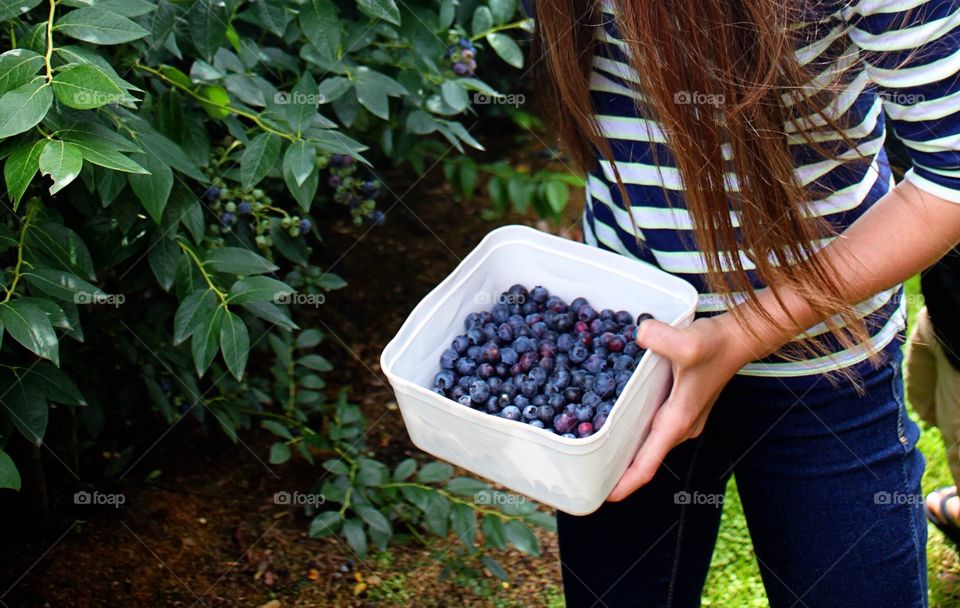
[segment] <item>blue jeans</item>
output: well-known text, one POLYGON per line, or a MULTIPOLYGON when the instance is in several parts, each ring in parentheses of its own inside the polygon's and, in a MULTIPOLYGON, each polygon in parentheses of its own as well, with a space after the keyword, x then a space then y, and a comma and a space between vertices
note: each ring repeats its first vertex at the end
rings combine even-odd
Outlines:
POLYGON ((698 608, 719 527, 723 497, 730 475, 734 476, 771 608, 917 608, 927 606, 925 543, 926 533, 920 484, 925 461, 915 446, 920 431, 905 413, 899 355, 862 377, 866 392, 862 397, 844 380, 836 387, 823 377, 806 389, 796 391, 775 380, 737 376, 722 393, 701 436, 674 447, 651 482, 620 503, 606 503, 590 516, 557 515, 563 578, 567 608, 698 608))

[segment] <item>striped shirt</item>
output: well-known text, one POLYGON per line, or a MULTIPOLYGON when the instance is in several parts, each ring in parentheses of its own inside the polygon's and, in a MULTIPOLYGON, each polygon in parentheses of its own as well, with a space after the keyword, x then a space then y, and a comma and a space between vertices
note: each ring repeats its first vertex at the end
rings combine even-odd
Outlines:
MULTIPOLYGON (((843 163, 844 158, 825 159, 801 143, 791 140, 791 150, 797 162, 796 176, 803 186, 816 184, 819 194, 812 196, 812 211, 842 232, 895 185, 883 144, 888 123, 908 149, 912 165, 905 177, 921 190, 960 204, 960 0, 829 0, 817 6, 814 24, 797 24, 814 31, 795 52, 800 64, 830 70, 851 65, 843 88, 828 111, 847 125, 846 133, 870 163, 843 163)), ((637 76, 615 26, 612 2, 602 0, 603 26, 593 60, 590 88, 599 124, 610 145, 629 198, 625 206, 609 163, 601 158, 587 177, 584 242, 646 261, 691 283, 700 293, 698 316, 716 314, 726 309, 725 298, 707 291, 704 256, 694 248, 692 219, 685 206, 682 182, 658 125, 639 114, 635 106, 637 76), (638 229, 639 245, 628 214, 632 214, 638 229), (653 164, 655 146, 660 169, 653 164)), ((828 334, 824 323, 808 329, 806 336, 821 336, 833 353, 826 356, 791 362, 776 356, 746 365, 740 375, 803 379, 864 362, 872 352, 896 348, 905 326, 905 304, 900 285, 860 303, 856 308, 866 319, 871 335, 870 343, 846 350, 828 334)), ((712 103, 694 93, 678 93, 681 103, 712 103)), ((762 287, 748 258, 740 253, 753 285, 762 287)), ((821 140, 838 140, 839 136, 824 129, 821 140)), ((727 190, 736 189, 736 179, 729 179, 727 190)), ((796 127, 786 124, 787 135, 796 127)))

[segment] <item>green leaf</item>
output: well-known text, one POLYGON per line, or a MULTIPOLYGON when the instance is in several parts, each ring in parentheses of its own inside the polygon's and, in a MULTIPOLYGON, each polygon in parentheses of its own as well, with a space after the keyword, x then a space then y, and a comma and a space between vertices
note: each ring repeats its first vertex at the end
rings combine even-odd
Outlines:
MULTIPOLYGON (((43 56, 27 49, 17 48, 0 54, 0 92, 8 92, 30 82, 44 64, 43 56)), ((5 4, 0 0, 0 8, 5 4)), ((15 4, 22 4, 20 1, 15 4)))
POLYGON ((0 138, 6 138, 26 131, 37 125, 46 115, 52 104, 53 98, 53 93, 45 81, 38 79, 21 86, 0 96, 0 138))
POLYGON ((524 58, 521 49, 511 37, 505 34, 497 32, 489 34, 485 37, 487 41, 502 60, 513 67, 522 68, 524 63, 524 58))
POLYGON ((547 202, 554 213, 559 214, 564 210, 569 198, 569 189, 565 183, 558 181, 548 181, 545 185, 544 189, 547 202))
POLYGON ((136 17, 144 15, 154 11, 157 7, 153 4, 144 0, 62 0, 61 4, 72 7, 82 8, 83 7, 96 7, 111 11, 122 15, 126 17, 136 17))
POLYGON ((177 345, 189 338, 198 327, 198 321, 215 308, 217 301, 216 295, 210 289, 200 289, 191 293, 182 301, 175 314, 174 327, 174 337, 173 344, 177 345))
POLYGON ((295 292, 293 288, 285 283, 269 277, 259 276, 254 276, 235 281, 230 290, 228 300, 230 304, 246 304, 256 302, 282 302, 295 292))
POLYGON ((510 20, 517 11, 517 5, 516 0, 489 0, 490 9, 497 24, 503 24, 510 20))
POLYGON ((54 29, 80 40, 94 44, 109 45, 129 42, 148 36, 149 32, 131 20, 110 10, 99 8, 90 7, 73 10, 67 13, 58 19, 55 24, 54 29))
POLYGON ((0 378, 0 403, 7 410, 14 425, 24 437, 37 446, 41 445, 47 427, 49 415, 49 406, 40 389, 29 375, 18 377, 8 370, 4 370, 4 374, 0 378))
POLYGON ((131 174, 127 176, 131 188, 151 218, 159 225, 172 190, 174 179, 172 171, 169 166, 154 155, 147 153, 140 159, 150 174, 131 174))
POLYGON ((211 310, 205 310, 197 320, 198 327, 193 333, 191 343, 193 358, 198 377, 202 377, 214 359, 219 349, 220 326, 223 309, 218 306, 211 310))
POLYGON ((226 3, 221 0, 195 0, 187 12, 187 17, 190 40, 204 59, 211 60, 216 52, 226 42, 228 24, 230 19, 226 3))
POLYGON ((39 5, 42 0, 0 0, 0 21, 6 21, 15 17, 21 17, 34 8, 39 5))
POLYGON ((286 2, 279 0, 258 0, 253 6, 261 26, 277 36, 282 37, 285 31, 290 18, 286 10, 286 2))
POLYGON ((318 49, 327 56, 336 57, 340 42, 341 25, 337 17, 335 5, 329 0, 308 0, 300 6, 299 20, 301 29, 309 41, 318 49))
POLYGON ((400 25, 400 13, 395 0, 357 0, 357 6, 360 11, 366 15, 375 19, 381 19, 398 26, 400 25))
POLYGON ((450 480, 446 485, 446 489, 453 494, 463 495, 467 496, 476 494, 478 492, 491 490, 489 485, 479 480, 468 477, 457 477, 450 480))
POLYGON ((270 302, 248 302, 241 304, 245 309, 255 316, 281 328, 288 330, 295 330, 299 328, 280 307, 270 302))
POLYGON ((432 533, 442 538, 446 536, 448 532, 448 524, 451 505, 448 499, 436 492, 426 492, 423 524, 432 533))
POLYGON ((240 317, 229 311, 225 311, 222 316, 220 331, 220 343, 224 359, 230 372, 238 382, 242 380, 248 357, 250 347, 248 329, 240 317))
POLYGON ((476 513, 472 508, 464 504, 458 503, 453 506, 451 514, 451 522, 453 530, 459 539, 468 549, 474 546, 476 539, 476 513))
POLYGON ((21 479, 17 468, 8 454, 0 448, 0 489, 10 489, 19 491, 21 487, 21 479))
MULTIPOLYGON (((284 181, 290 193, 304 211, 309 211, 316 194, 319 184, 319 174, 312 165, 306 179, 298 185, 294 165, 285 161, 282 167, 284 181)), ((293 239, 284 229, 281 233, 287 236, 278 239, 271 233, 275 247, 285 255, 289 253, 288 249, 283 246, 291 240, 297 243, 302 247, 303 239, 293 239)))
POLYGON ((347 286, 347 282, 338 275, 330 272, 325 272, 316 280, 315 284, 319 287, 325 290, 330 291, 341 289, 347 286))
POLYGON ((35 386, 37 386, 46 398, 56 403, 72 406, 86 406, 87 402, 76 385, 65 372, 49 363, 44 361, 39 361, 30 367, 28 372, 35 386))
POLYGON ((509 581, 509 575, 498 562, 488 555, 482 555, 479 559, 482 564, 489 570, 492 575, 503 581, 509 581))
POLYGON ((453 474, 454 470, 450 464, 441 462, 430 462, 421 469, 417 476, 417 480, 421 483, 433 483, 442 482, 450 478, 453 474))
POLYGON ((500 550, 505 550, 507 546, 506 536, 501 518, 493 515, 486 515, 483 519, 481 526, 485 544, 500 550))
POLYGON ((388 519, 378 510, 372 507, 363 505, 355 505, 354 509, 367 524, 373 529, 388 535, 392 535, 392 528, 388 519))
POLYGON ((310 524, 308 533, 310 538, 319 538, 327 536, 335 532, 339 529, 341 522, 341 517, 337 511, 325 511, 317 515, 310 524))
POLYGON ((315 347, 322 342, 324 335, 319 329, 311 328, 303 331, 298 334, 295 341, 295 348, 302 349, 307 349, 315 347))
POLYGON ((446 81, 441 86, 441 91, 444 101, 453 109, 458 112, 463 110, 470 105, 469 95, 466 90, 455 81, 446 81))
POLYGON ((351 518, 343 521, 342 526, 342 532, 348 544, 358 556, 362 559, 366 556, 367 550, 367 539, 361 521, 355 518, 351 518))
POLYGON ((244 188, 251 188, 263 179, 276 163, 280 153, 281 145, 280 138, 270 133, 263 133, 253 138, 242 154, 240 161, 241 180, 244 188))
POLYGON ((269 460, 270 464, 282 464, 290 460, 291 454, 290 448, 286 443, 280 442, 276 442, 272 444, 270 451, 269 460))
POLYGON ((96 165, 117 171, 140 174, 149 174, 149 171, 115 149, 112 144, 101 140, 92 135, 82 133, 76 134, 64 133, 63 138, 79 147, 84 160, 96 165))
POLYGON ((14 339, 28 350, 38 356, 49 360, 59 367, 59 345, 57 337, 50 320, 46 313, 35 305, 18 298, 5 303, 0 303, 0 319, 3 323, 6 330, 14 339))
POLYGON ((55 95, 63 104, 69 107, 83 110, 96 108, 112 103, 119 103, 127 98, 128 94, 123 90, 102 70, 93 64, 77 64, 66 67, 55 75, 51 83, 55 95))
POLYGON ((519 550, 524 553, 535 556, 540 556, 540 542, 527 525, 517 520, 511 520, 505 524, 505 533, 508 540, 512 544, 519 550))
POLYGON ((4 166, 4 176, 9 195, 13 203, 14 210, 16 210, 23 195, 36 174, 39 166, 39 158, 48 140, 42 139, 36 141, 23 143, 14 150, 7 159, 4 166))
POLYGON ((86 281, 69 272, 46 268, 40 268, 23 273, 23 277, 25 281, 38 290, 57 299, 78 304, 88 304, 102 301, 108 294, 86 281))
POLYGON ((288 147, 284 155, 283 164, 283 171, 291 174, 295 180, 298 186, 301 186, 315 169, 316 153, 316 148, 307 142, 302 140, 293 143, 288 147))
POLYGON ((416 461, 411 458, 407 458, 399 463, 395 469, 392 477, 394 481, 399 482, 405 481, 407 479, 415 472, 417 465, 416 461))
POLYGON ((158 239, 151 244, 148 254, 148 263, 158 283, 164 291, 169 291, 173 285, 176 277, 176 265, 180 256, 180 249, 172 238, 166 238, 161 235, 158 239))
POLYGON ((50 221, 37 222, 29 231, 25 243, 30 259, 36 264, 69 271, 81 277, 91 281, 96 279, 91 255, 85 243, 74 231, 56 222, 50 221))
POLYGON ((205 267, 217 272, 240 275, 254 275, 276 271, 279 267, 253 251, 240 247, 222 247, 211 252, 204 263, 205 267))
POLYGON ((327 372, 332 371, 333 367, 331 363, 323 356, 315 354, 311 354, 302 357, 296 361, 298 364, 311 370, 317 372, 327 372))
POLYGON ((323 104, 332 102, 344 95, 352 86, 352 82, 348 78, 340 76, 333 76, 322 81, 318 88, 318 100, 319 104, 323 104))
POLYGON ((488 31, 494 26, 494 18, 490 8, 484 5, 480 5, 476 9, 473 14, 471 22, 471 30, 474 35, 478 35, 488 31))
POLYGON ((406 89, 390 77, 361 65, 355 72, 354 87, 357 101, 373 114, 385 120, 389 119, 389 96, 398 96, 406 94, 406 89))
POLYGON ((299 135, 310 126, 313 119, 317 114, 317 101, 316 97, 318 89, 317 84, 309 72, 305 72, 301 77, 292 91, 292 95, 287 96, 284 106, 284 114, 294 132, 299 135))
POLYGON ((329 459, 322 463, 323 468, 335 475, 347 475, 349 472, 349 468, 341 459, 329 459))
POLYGON ((83 161, 80 149, 74 144, 60 140, 48 140, 39 157, 39 168, 42 175, 48 175, 52 178, 53 182, 48 191, 51 195, 56 193, 69 184, 79 175, 83 161))

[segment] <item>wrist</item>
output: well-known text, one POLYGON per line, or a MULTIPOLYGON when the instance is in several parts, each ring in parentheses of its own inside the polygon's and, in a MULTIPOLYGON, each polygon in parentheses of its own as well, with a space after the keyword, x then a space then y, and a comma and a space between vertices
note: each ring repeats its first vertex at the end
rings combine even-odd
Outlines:
POLYGON ((726 312, 707 319, 713 324, 711 331, 719 342, 726 356, 724 357, 730 364, 737 371, 745 365, 768 354, 774 350, 769 348, 761 337, 744 329, 741 323, 733 313, 726 312))

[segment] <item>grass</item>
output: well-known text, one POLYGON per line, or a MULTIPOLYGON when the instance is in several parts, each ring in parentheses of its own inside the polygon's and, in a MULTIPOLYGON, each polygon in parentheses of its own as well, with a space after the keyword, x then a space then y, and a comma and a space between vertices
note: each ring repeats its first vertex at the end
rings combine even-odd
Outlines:
MULTIPOLYGON (((742 509, 734 484, 730 482, 724 506, 720 534, 703 595, 703 606, 738 606, 761 608, 768 606, 742 509)), ((927 550, 931 608, 960 608, 960 584, 955 579, 960 573, 960 561, 954 549, 945 543, 942 535, 931 526, 927 550)), ((927 463, 922 485, 924 494, 943 486, 952 484, 946 461, 945 451, 938 430, 932 427, 925 428, 921 425, 922 433, 918 446, 925 456, 927 463)), ((920 305, 919 280, 915 278, 907 283, 908 316, 911 322, 920 305)), ((916 415, 911 411, 910 416, 916 421, 916 415)))

